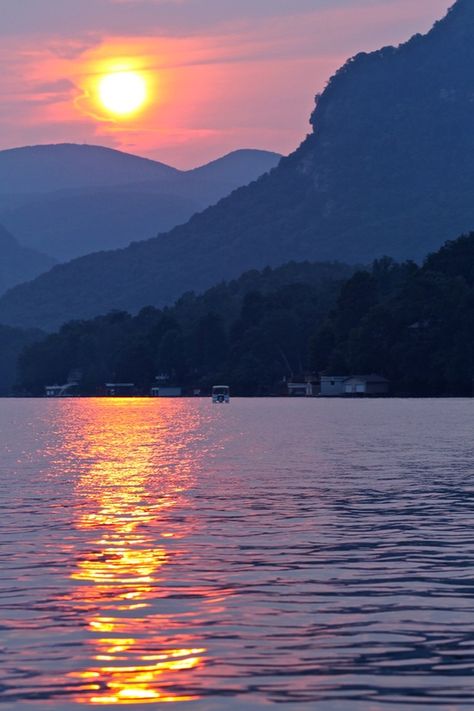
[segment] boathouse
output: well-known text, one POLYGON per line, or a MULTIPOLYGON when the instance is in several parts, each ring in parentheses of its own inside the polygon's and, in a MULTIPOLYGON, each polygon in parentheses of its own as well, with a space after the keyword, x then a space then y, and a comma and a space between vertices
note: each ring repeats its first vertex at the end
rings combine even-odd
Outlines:
POLYGON ((130 397, 135 395, 135 383, 105 383, 106 395, 109 397, 130 397))
POLYGON ((69 381, 61 386, 57 384, 53 385, 45 386, 45 396, 48 398, 56 398, 76 396, 78 395, 78 382, 69 382, 69 381))
POLYGON ((339 397, 345 395, 345 383, 348 378, 348 375, 339 376, 341 375, 321 375, 320 395, 324 397, 339 397))
POLYGON ((155 386, 151 388, 151 396, 155 397, 174 398, 182 396, 182 388, 178 387, 166 386, 161 385, 159 386, 155 386))
POLYGON ((345 395, 356 396, 378 396, 387 395, 389 391, 389 381, 382 376, 375 374, 370 375, 354 376, 346 379, 344 383, 344 391, 345 395))
POLYGON ((312 397, 318 394, 318 388, 317 384, 309 381, 305 382, 288 382, 287 385, 288 395, 291 397, 312 397))

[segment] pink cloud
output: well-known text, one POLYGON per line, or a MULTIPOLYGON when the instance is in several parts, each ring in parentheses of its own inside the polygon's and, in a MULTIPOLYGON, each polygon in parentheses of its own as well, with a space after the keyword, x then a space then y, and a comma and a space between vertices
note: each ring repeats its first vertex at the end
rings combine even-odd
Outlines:
POLYGON ((96 34, 58 37, 45 34, 42 41, 32 36, 4 38, 0 49, 0 60, 4 68, 0 81, 3 100, 0 106, 0 147, 54 141, 72 141, 96 143, 132 150, 183 167, 198 164, 238 147, 258 147, 287 152, 295 148, 309 130, 308 120, 313 104, 314 94, 322 90, 329 77, 348 57, 362 50, 370 51, 388 43, 398 43, 417 31, 426 31, 450 4, 449 0, 401 0, 393 1, 359 0, 351 4, 298 13, 222 23, 217 31, 184 36, 96 34), (156 98, 143 114, 131 121, 113 122, 101 115, 90 89, 91 79, 106 59, 128 55, 156 81, 156 98))

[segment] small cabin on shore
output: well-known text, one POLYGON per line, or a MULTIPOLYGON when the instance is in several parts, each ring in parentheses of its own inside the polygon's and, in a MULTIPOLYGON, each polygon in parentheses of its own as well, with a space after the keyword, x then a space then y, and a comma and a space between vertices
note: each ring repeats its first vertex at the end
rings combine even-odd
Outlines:
POLYGON ((53 398, 70 397, 73 395, 77 396, 78 392, 77 391, 78 384, 75 382, 68 382, 60 386, 57 384, 53 385, 45 386, 45 396, 48 398, 53 398))
POLYGON ((349 376, 331 375, 325 375, 321 376, 321 396, 326 397, 363 396, 384 396, 389 394, 389 388, 390 384, 388 380, 382 376, 374 374, 368 375, 353 375, 349 376))
POLYGON ((63 385, 53 385, 49 386, 45 386, 45 393, 46 397, 50 398, 54 398, 61 397, 63 391, 65 386, 63 385))
POLYGON ((287 387, 288 395, 291 397, 313 397, 317 395, 319 391, 317 384, 312 382, 306 381, 308 382, 288 382, 287 387))
POLYGON ((105 383, 106 395, 108 397, 131 397, 135 395, 135 383, 105 383))
POLYGON ((152 397, 173 398, 182 397, 182 387, 176 387, 160 385, 152 387, 150 393, 152 397))
POLYGON ((345 395, 345 382, 348 378, 347 374, 343 376, 337 375, 322 375, 320 381, 320 394, 324 397, 339 397, 345 395))
POLYGON ((347 379, 344 384, 345 391, 345 395, 354 396, 378 396, 387 395, 389 392, 389 381, 381 375, 371 374, 373 375, 358 376, 354 376, 347 379))

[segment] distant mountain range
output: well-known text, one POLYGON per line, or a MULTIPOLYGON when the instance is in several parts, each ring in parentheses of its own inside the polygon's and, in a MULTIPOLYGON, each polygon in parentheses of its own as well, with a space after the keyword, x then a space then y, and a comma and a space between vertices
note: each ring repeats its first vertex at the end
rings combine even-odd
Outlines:
POLYGON ((181 171, 158 162, 98 146, 61 144, 19 148, 0 152, 0 221, 25 245, 49 254, 61 262, 90 252, 127 246, 132 241, 147 239, 188 221, 193 214, 215 203, 238 187, 248 184, 277 165, 282 156, 267 151, 240 150, 191 171, 181 171))
POLYGON ((15 284, 33 279, 40 274, 50 269, 55 263, 53 259, 32 249, 23 247, 15 239, 4 227, 0 225, 0 293, 5 291, 15 284))
POLYGON ((296 151, 265 176, 236 192, 167 234, 114 251, 91 255, 56 267, 29 284, 13 289, 0 300, 0 322, 55 328, 67 319, 88 317, 116 308, 135 311, 145 304, 168 304, 187 289, 202 290, 224 279, 233 278, 248 269, 303 259, 366 263, 384 254, 400 259, 420 259, 447 240, 474 228, 474 0, 458 0, 446 17, 425 36, 418 35, 398 48, 389 47, 352 58, 332 79, 319 100, 311 120, 313 131, 296 151))

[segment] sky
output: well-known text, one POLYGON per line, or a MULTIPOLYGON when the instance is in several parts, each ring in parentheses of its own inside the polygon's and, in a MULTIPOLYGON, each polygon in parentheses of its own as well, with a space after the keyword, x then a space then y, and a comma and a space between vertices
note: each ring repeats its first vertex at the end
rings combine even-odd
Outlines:
POLYGON ((398 44, 418 32, 426 32, 455 0, 0 0, 0 94, 0 149, 37 144, 69 142, 103 145, 156 159, 180 168, 191 168, 238 148, 257 148, 287 153, 295 149, 311 128, 308 122, 316 94, 320 92, 336 69, 357 52, 374 50, 388 44, 398 44), (119 71, 141 76, 148 92, 145 104, 135 113, 118 116, 105 109, 98 94, 102 77, 119 71))

